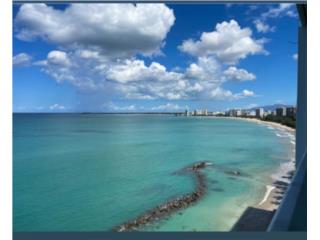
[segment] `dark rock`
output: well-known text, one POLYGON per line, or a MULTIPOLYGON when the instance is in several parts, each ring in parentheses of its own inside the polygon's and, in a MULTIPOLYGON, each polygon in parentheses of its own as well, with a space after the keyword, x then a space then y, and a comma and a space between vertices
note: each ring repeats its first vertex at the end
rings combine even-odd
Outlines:
POLYGON ((206 192, 205 176, 199 171, 210 164, 207 162, 201 162, 193 165, 192 167, 186 168, 186 170, 190 170, 194 173, 197 184, 196 190, 191 193, 185 195, 174 199, 167 202, 150 210, 146 211, 146 212, 135 219, 115 227, 111 230, 120 232, 125 231, 131 231, 136 230, 140 227, 149 223, 165 217, 173 212, 177 211, 181 209, 185 208, 199 200, 206 192))

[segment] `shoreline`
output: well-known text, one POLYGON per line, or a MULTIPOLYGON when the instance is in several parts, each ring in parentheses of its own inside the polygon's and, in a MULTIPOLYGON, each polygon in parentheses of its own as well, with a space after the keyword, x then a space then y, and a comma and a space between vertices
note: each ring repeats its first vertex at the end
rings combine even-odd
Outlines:
MULTIPOLYGON (((254 229, 259 229, 259 222, 261 221, 267 224, 271 221, 273 215, 279 206, 288 186, 291 182, 292 175, 295 170, 295 163, 294 152, 290 151, 288 156, 290 160, 282 162, 277 169, 271 173, 262 187, 265 188, 264 193, 260 200, 248 207, 247 209, 254 209, 266 211, 263 215, 256 211, 250 213, 250 218, 243 218, 243 214, 236 223, 237 224, 250 226, 254 229)), ((112 231, 122 232, 125 231, 135 231, 142 227, 169 215, 181 209, 183 209, 197 202, 205 193, 206 185, 204 181, 205 177, 199 170, 210 164, 207 162, 202 162, 198 167, 196 163, 193 167, 188 167, 182 170, 194 172, 197 185, 196 190, 191 193, 169 200, 165 203, 143 213, 135 218, 113 227, 112 231)), ((220 119, 227 119, 251 122, 257 124, 263 125, 267 127, 276 134, 279 138, 287 138, 288 143, 291 147, 294 150, 295 138, 295 129, 291 128, 280 123, 264 121, 259 119, 235 117, 213 117, 210 118, 220 119)), ((240 175, 240 172, 234 171, 236 172, 224 172, 227 174, 240 175)))
POLYGON ((213 117, 219 119, 219 118, 226 119, 242 120, 244 121, 253 122, 255 123, 264 125, 278 129, 290 132, 291 134, 295 133, 296 130, 293 128, 287 126, 280 123, 268 121, 264 121, 260 119, 254 118, 235 117, 234 117, 213 117))
MULTIPOLYGON (((295 150, 293 147, 293 151, 290 154, 290 160, 285 162, 280 165, 276 172, 270 175, 270 179, 272 180, 272 183, 265 185, 266 190, 263 197, 260 202, 254 205, 253 207, 269 211, 274 211, 278 208, 281 201, 283 197, 286 192, 287 187, 291 182, 292 175, 295 170, 295 150)), ((221 118, 252 122, 258 124, 267 126, 272 128, 275 130, 279 130, 291 135, 295 135, 296 129, 283 125, 280 123, 265 121, 259 119, 253 118, 231 117, 223 117, 221 118)), ((293 145, 295 145, 295 140, 287 140, 293 145)), ((278 138, 281 136, 277 134, 278 138)))

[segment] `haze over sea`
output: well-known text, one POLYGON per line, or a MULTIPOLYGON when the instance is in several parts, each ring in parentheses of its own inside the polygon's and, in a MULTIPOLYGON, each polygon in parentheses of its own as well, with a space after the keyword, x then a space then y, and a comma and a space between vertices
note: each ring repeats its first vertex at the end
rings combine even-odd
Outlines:
POLYGON ((14 231, 107 231, 116 225, 123 223, 168 200, 190 192, 196 187, 191 174, 176 174, 179 170, 196 162, 203 161, 211 162, 213 166, 203 169, 207 180, 208 192, 196 204, 180 211, 141 230, 160 231, 228 231, 247 207, 258 204, 264 196, 267 184, 272 184, 272 176, 282 164, 292 160, 292 137, 269 127, 250 122, 231 119, 204 117, 178 117, 173 115, 141 114, 13 114, 13 130, 14 231), (242 175, 233 177, 225 171, 239 171, 242 175))

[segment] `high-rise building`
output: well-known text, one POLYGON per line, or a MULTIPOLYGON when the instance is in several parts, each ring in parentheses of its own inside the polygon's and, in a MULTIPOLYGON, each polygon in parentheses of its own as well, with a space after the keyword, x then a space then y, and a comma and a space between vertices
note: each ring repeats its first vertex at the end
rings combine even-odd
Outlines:
POLYGON ((256 117, 259 118, 263 118, 264 116, 264 109, 262 108, 257 108, 256 111, 256 117))
POLYGON ((196 115, 200 116, 201 114, 202 116, 202 110, 201 109, 197 109, 196 111, 196 115))
POLYGON ((246 114, 246 116, 253 117, 255 117, 256 116, 256 112, 254 111, 247 111, 246 114))
POLYGON ((246 116, 247 115, 247 111, 245 109, 241 109, 240 112, 240 116, 246 116))
POLYGON ((240 117, 242 115, 242 111, 239 109, 233 109, 229 110, 229 116, 234 117, 240 117))
POLYGON ((276 116, 286 116, 286 108, 284 107, 280 107, 282 108, 277 108, 276 111, 276 116))
POLYGON ((266 110, 268 111, 264 111, 264 117, 269 116, 267 115, 272 115, 272 111, 270 110, 266 110))
POLYGON ((287 107, 286 110, 286 116, 291 117, 295 117, 296 115, 296 108, 294 107, 287 107))

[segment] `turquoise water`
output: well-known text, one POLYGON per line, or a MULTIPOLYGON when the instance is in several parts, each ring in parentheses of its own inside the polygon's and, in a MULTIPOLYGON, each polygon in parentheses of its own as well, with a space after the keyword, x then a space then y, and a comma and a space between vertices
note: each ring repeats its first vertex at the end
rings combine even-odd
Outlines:
POLYGON ((266 184, 270 184, 270 176, 281 164, 290 160, 292 148, 289 139, 276 136, 276 131, 265 126, 241 120, 186 117, 177 117, 172 115, 80 114, 13 114, 13 135, 14 231, 104 231, 135 217, 147 210, 163 203, 167 200, 192 191, 195 184, 191 175, 175 174, 175 172, 197 161, 211 161, 213 166, 204 170, 207 177, 208 193, 197 204, 172 215, 141 230, 154 231, 228 231, 246 208, 257 203, 263 198, 266 184), (226 170, 239 170, 243 176, 233 177, 225 173, 226 170))

